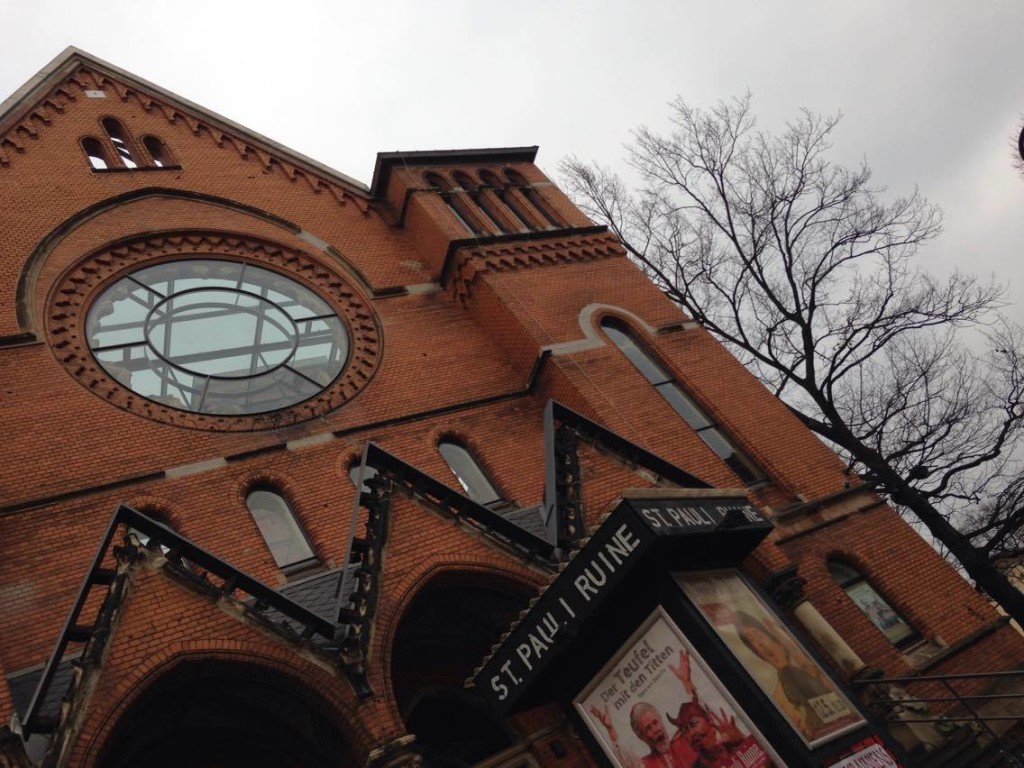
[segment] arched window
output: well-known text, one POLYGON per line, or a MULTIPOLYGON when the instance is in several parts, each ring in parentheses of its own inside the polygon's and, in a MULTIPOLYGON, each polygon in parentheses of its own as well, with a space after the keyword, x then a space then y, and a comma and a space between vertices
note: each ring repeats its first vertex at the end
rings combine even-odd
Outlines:
POLYGON ((530 217, 523 209, 509 187, 503 183, 494 173, 485 170, 479 172, 482 182, 493 190, 521 224, 521 228, 531 230, 537 229, 530 217))
POLYGON ((506 225, 486 195, 480 193, 479 187, 468 174, 457 172, 451 174, 455 183, 462 188, 472 201, 483 213, 497 231, 504 233, 511 232, 510 228, 506 225))
POLYGON ((438 443, 438 449, 444 459, 466 493, 472 500, 482 505, 490 505, 499 503, 503 501, 493 484, 472 454, 460 443, 450 439, 444 439, 438 443))
POLYGON ((102 170, 110 167, 110 162, 106 150, 101 142, 95 138, 91 137, 86 137, 81 140, 81 145, 87 156, 91 167, 94 169, 102 170))
MULTIPOLYGON (((140 512, 151 519, 171 529, 175 528, 168 514, 160 510, 143 507, 140 512)), ((150 546, 151 536, 133 528, 129 528, 128 533, 134 535, 141 546, 146 547, 150 546)), ((162 543, 160 543, 160 549, 165 555, 170 550, 162 543)))
POLYGON ((288 503, 281 495, 269 490, 261 489, 250 492, 246 499, 247 506, 278 566, 287 571, 294 571, 315 563, 315 556, 288 503))
POLYGON ((149 154, 154 166, 162 168, 175 164, 174 160, 164 142, 156 136, 148 135, 142 138, 143 145, 149 154))
POLYGON ((451 185, 439 175, 434 173, 428 173, 423 177, 431 187, 439 193, 450 210, 467 230, 475 234, 483 234, 483 228, 469 210, 460 196, 452 190, 451 185))
POLYGON ((101 123, 122 162, 125 167, 132 169, 137 168, 138 165, 133 156, 127 132, 123 128, 119 121, 113 118, 104 118, 101 123))
POLYGON ((600 324, 605 333, 677 413, 730 468, 748 486, 766 479, 764 473, 746 456, 740 451, 701 407, 686 393, 678 382, 649 354, 636 343, 626 325, 612 318, 603 318, 600 324))
POLYGON ((892 607, 860 572, 845 562, 831 558, 827 564, 831 576, 858 608, 890 642, 899 647, 905 647, 914 643, 921 638, 916 630, 899 614, 892 607))
POLYGON ((539 192, 518 172, 511 170, 506 170, 505 175, 511 185, 519 189, 529 202, 552 227, 560 228, 566 226, 563 220, 558 216, 539 192))
POLYGON ((371 491, 366 481, 378 475, 378 470, 374 467, 370 466, 362 467, 357 461, 349 467, 349 477, 353 485, 357 487, 361 493, 370 493, 371 491), (362 471, 362 482, 360 485, 360 471, 362 471))

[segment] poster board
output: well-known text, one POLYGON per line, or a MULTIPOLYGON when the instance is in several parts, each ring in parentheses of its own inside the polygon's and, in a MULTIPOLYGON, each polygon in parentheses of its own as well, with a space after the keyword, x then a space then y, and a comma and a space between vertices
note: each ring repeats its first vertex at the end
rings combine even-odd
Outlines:
POLYGON ((676 573, 675 578, 685 594, 773 704, 801 737, 809 749, 813 749, 867 723, 854 705, 786 627, 782 624, 759 596, 735 570, 676 573))
POLYGON ((611 763, 619 768, 691 768, 699 764, 731 768, 766 768, 784 765, 761 734, 664 610, 659 606, 573 701, 575 708, 611 763))

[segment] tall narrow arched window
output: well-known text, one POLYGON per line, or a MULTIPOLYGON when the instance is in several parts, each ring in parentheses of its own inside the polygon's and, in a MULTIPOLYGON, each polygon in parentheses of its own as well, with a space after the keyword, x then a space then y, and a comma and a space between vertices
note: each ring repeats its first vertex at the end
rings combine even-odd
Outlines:
POLYGON ((551 226, 560 228, 565 226, 565 222, 559 217, 543 197, 521 174, 512 170, 506 170, 505 175, 509 182, 516 188, 520 190, 527 200, 551 226))
POLYGON ((684 390, 681 386, 656 359, 637 344, 626 325, 612 318, 603 318, 600 325, 611 340, 677 413, 730 468, 748 486, 766 479, 764 473, 744 454, 740 451, 710 417, 684 390))
POLYGON ((451 174, 454 182, 468 195, 470 199, 484 215, 497 231, 504 233, 511 232, 510 228, 506 225, 485 194, 481 194, 479 187, 468 174, 457 172, 451 174))
POLYGON ((86 154, 91 167, 98 170, 106 169, 110 167, 110 161, 106 151, 103 145, 98 139, 91 137, 86 137, 81 140, 81 145, 86 154))
POLYGON ((462 198, 454 191, 449 183, 440 175, 433 173, 428 173, 423 176, 431 188, 438 192, 450 210, 467 230, 475 234, 483 234, 483 228, 479 223, 473 213, 469 211, 462 198))
POLYGON ((519 202, 512 193, 511 189, 498 178, 494 173, 485 170, 480 172, 480 177, 483 183, 494 191, 502 202, 508 208, 524 229, 533 230, 537 229, 531 218, 524 210, 519 202))
POLYGON ((282 496, 270 490, 261 489, 250 492, 246 498, 246 504, 278 567, 287 571, 294 571, 316 563, 315 556, 305 535, 300 527, 290 506, 282 496))
POLYGON ((175 164, 174 160, 164 142, 158 137, 152 135, 148 135, 142 138, 143 145, 150 156, 154 166, 162 168, 175 164))
POLYGON ((919 634, 890 604, 859 571, 842 561, 832 558, 827 563, 829 571, 834 581, 840 586, 855 605, 890 642, 901 648, 911 645, 920 639, 919 634))
POLYGON ((444 439, 438 443, 438 449, 447 464, 468 496, 474 501, 482 505, 491 505, 501 503, 503 499, 494 486, 492 482, 472 454, 460 443, 451 439, 444 439))
POLYGON ((133 169, 139 167, 133 155, 128 135, 119 121, 113 118, 103 118, 101 123, 124 166, 133 169))

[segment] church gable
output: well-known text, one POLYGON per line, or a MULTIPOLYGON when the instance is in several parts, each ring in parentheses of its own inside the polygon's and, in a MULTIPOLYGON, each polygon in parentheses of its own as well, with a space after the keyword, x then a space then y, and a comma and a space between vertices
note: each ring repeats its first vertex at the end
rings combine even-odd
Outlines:
MULTIPOLYGON (((258 164, 264 173, 281 174, 290 181, 298 182, 315 194, 326 192, 341 205, 353 204, 365 214, 368 209, 366 189, 356 181, 301 157, 268 139, 256 136, 227 120, 141 81, 75 49, 70 48, 45 69, 38 79, 6 101, 6 115, 0 116, 0 171, 16 165, 20 157, 31 152, 35 143, 74 109, 90 101, 109 106, 111 112, 121 112, 114 104, 135 104, 146 114, 162 118, 161 123, 176 127, 185 127, 189 134, 230 152, 244 161, 258 164)), ((101 119, 96 126, 96 135, 78 137, 83 161, 98 171, 174 168, 176 154, 155 136, 134 136, 123 126, 107 126, 101 119)))

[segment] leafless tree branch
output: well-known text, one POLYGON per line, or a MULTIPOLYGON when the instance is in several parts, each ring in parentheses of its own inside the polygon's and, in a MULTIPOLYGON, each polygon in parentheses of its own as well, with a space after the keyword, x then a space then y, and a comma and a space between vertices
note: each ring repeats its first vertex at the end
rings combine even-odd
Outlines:
POLYGON ((777 136, 757 130, 749 95, 699 110, 678 99, 671 104, 671 130, 666 134, 643 126, 635 131, 626 160, 641 181, 634 190, 607 168, 568 157, 560 166, 566 189, 589 217, 610 227, 649 276, 692 317, 725 343, 807 426, 835 446, 849 464, 927 527, 974 579, 1019 620, 1024 619, 1024 600, 993 567, 989 556, 1013 548, 1024 550, 1024 486, 1015 457, 1024 429, 1024 334, 1000 317, 1003 287, 960 272, 938 278, 918 267, 918 249, 941 233, 941 213, 918 193, 888 199, 865 163, 851 169, 830 162, 831 137, 841 118, 804 111, 777 136))

